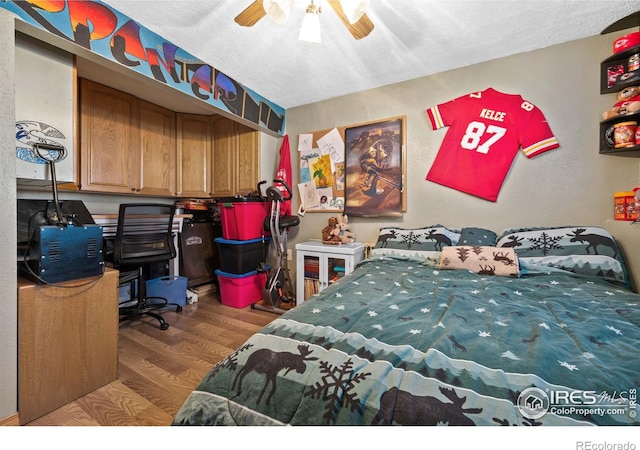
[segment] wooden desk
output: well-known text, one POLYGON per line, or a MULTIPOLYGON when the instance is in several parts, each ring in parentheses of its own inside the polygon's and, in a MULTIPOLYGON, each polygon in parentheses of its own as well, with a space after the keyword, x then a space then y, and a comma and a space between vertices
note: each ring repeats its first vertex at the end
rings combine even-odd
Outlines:
POLYGON ((18 411, 21 424, 29 422, 94 390, 117 379, 118 359, 118 270, 107 269, 103 277, 93 283, 85 284, 92 279, 73 280, 63 283, 66 287, 56 287, 37 284, 29 280, 18 278, 18 411))

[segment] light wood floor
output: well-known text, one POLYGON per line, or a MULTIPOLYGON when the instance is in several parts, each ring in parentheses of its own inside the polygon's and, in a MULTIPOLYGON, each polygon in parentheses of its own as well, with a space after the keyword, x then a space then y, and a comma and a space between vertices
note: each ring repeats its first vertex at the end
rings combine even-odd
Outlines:
POLYGON ((186 398, 212 366, 239 346, 252 334, 279 316, 269 312, 247 308, 239 309, 222 305, 216 292, 201 294, 197 303, 185 306, 181 313, 163 312, 163 316, 171 326, 163 332, 151 318, 121 324, 119 334, 119 376, 117 380, 28 424, 39 426, 76 426, 81 425, 136 426, 170 425, 173 417, 186 398))

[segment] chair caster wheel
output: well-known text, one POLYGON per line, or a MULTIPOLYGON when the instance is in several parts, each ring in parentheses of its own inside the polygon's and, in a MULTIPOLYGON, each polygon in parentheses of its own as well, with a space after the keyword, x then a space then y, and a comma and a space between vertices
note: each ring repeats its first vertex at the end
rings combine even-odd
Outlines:
POLYGON ((183 310, 182 306, 179 306, 176 308, 176 312, 181 312, 183 310))
POLYGON ((163 323, 160 325, 160 329, 163 330, 167 330, 169 328, 169 324, 167 323, 163 323))

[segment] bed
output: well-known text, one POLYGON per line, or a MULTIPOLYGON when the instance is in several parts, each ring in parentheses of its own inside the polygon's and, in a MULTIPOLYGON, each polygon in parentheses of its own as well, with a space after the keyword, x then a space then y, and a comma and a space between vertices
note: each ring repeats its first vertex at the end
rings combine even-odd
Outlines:
POLYGON ((209 371, 178 411, 172 425, 495 425, 499 426, 638 425, 636 395, 640 382, 640 296, 629 289, 629 274, 615 239, 604 229, 590 226, 510 228, 499 235, 483 228, 450 228, 439 224, 413 229, 382 227, 372 254, 349 274, 264 327, 209 371))

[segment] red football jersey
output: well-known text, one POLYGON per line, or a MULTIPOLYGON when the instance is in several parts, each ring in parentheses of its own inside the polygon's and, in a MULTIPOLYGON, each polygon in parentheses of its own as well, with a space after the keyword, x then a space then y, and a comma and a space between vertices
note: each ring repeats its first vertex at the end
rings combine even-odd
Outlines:
POLYGON ((450 127, 446 134, 435 160, 426 177, 430 181, 495 202, 511 165, 519 149, 529 158, 560 146, 540 109, 519 95, 507 94, 489 88, 483 91, 467 94, 426 110, 434 130, 448 126, 450 127))

